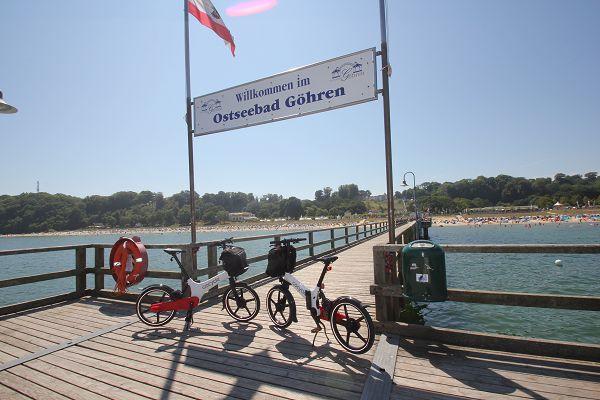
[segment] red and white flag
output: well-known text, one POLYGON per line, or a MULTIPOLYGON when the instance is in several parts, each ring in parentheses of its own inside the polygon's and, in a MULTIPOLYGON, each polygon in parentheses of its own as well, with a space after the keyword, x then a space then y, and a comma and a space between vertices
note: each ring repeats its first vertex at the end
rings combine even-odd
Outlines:
POLYGON ((219 14, 210 0, 188 0, 188 5, 189 13, 193 15, 200 23, 214 31, 218 36, 222 38, 229 47, 233 55, 235 56, 235 45, 233 37, 225 25, 219 14))

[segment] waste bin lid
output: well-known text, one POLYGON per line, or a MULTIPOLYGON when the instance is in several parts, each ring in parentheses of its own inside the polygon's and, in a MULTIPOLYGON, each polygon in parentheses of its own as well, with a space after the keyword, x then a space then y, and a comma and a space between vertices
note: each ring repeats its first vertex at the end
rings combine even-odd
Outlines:
POLYGON ((435 246, 432 242, 428 241, 416 241, 410 244, 411 248, 432 248, 435 246))

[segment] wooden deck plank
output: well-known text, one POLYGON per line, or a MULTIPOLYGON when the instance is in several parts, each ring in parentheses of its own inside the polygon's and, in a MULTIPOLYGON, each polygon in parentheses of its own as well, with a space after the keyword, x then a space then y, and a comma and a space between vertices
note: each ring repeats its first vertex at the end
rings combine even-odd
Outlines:
POLYGON ((85 389, 90 397, 98 398, 102 399, 106 397, 111 399, 134 400, 145 400, 146 398, 129 392, 120 388, 100 382, 85 376, 78 373, 78 369, 74 370, 69 370, 65 368, 66 362, 62 359, 52 356, 47 356, 43 361, 38 359, 27 364, 28 367, 32 368, 61 380, 67 378, 69 382, 78 387, 85 389), (50 361, 60 360, 60 363, 53 364, 50 361), (96 395, 101 395, 100 398, 96 395))
POLYGON ((167 398, 180 400, 194 398, 165 390, 161 387, 160 383, 148 376, 141 380, 139 374, 132 370, 124 376, 120 373, 114 372, 110 369, 106 370, 98 367, 95 365, 90 366, 88 362, 73 361, 66 350, 44 357, 41 361, 47 360, 55 365, 59 365, 70 371, 77 371, 77 373, 88 377, 99 382, 120 388, 137 395, 155 399, 167 398))
MULTIPOLYGON (((279 338, 279 342, 274 339, 263 343, 255 338, 250 337, 246 339, 238 338, 234 333, 222 338, 223 332, 214 331, 204 335, 199 335, 186 338, 186 342, 191 346, 202 348, 213 348, 220 351, 236 352, 258 356, 263 355, 268 358, 273 358, 296 364, 300 363, 313 366, 336 370, 342 369, 353 376, 367 374, 370 363, 365 365, 368 361, 356 356, 349 356, 327 346, 315 349, 307 346, 303 348, 293 343, 286 343, 279 338)), ((148 335, 153 340, 140 340, 135 344, 146 345, 143 341, 160 343, 164 347, 168 348, 176 344, 177 340, 173 340, 173 335, 159 331, 148 335)), ((118 331, 105 337, 121 340, 125 340, 118 331)))
POLYGON ((433 375, 446 376, 451 373, 454 376, 461 379, 467 379, 469 378, 480 381, 487 381, 499 384, 509 380, 524 386, 536 385, 537 384, 553 386, 560 388, 561 392, 564 390, 566 395, 570 389, 584 389, 596 394, 591 397, 600 397, 600 383, 589 382, 581 379, 571 378, 560 378, 548 376, 541 370, 539 375, 531 373, 514 373, 507 369, 500 367, 487 366, 487 368, 477 367, 458 367, 454 365, 435 362, 433 363, 414 363, 412 358, 399 357, 397 362, 403 366, 398 366, 397 373, 400 374, 405 370, 416 372, 425 371, 433 375))
POLYGON ((11 368, 10 372, 22 378, 53 391, 64 397, 74 400, 106 400, 106 397, 98 395, 83 388, 75 386, 69 382, 69 375, 63 375, 60 380, 56 378, 29 367, 22 365, 20 365, 15 367, 11 368))
POLYGON ((396 385, 392 397, 408 388, 419 391, 436 392, 442 395, 455 396, 465 396, 469 398, 502 398, 507 396, 514 398, 536 398, 559 399, 565 398, 592 399, 600 398, 600 365, 595 363, 513 354, 484 350, 455 347, 451 349, 444 345, 427 342, 414 343, 405 339, 399 348, 394 381, 396 385))
POLYGON ((75 363, 80 366, 86 366, 93 368, 97 371, 103 371, 127 380, 144 383, 153 387, 149 389, 155 393, 161 393, 161 397, 166 397, 170 398, 173 396, 191 398, 214 399, 222 399, 224 394, 213 391, 211 386, 206 382, 201 386, 193 386, 188 383, 183 384, 173 379, 177 372, 173 370, 163 374, 150 373, 114 363, 103 361, 96 353, 96 358, 91 359, 76 353, 71 350, 67 350, 56 354, 57 356, 75 363), (164 394, 168 391, 168 395, 164 394))
POLYGON ((439 350, 428 351, 411 346, 402 346, 398 356, 414 359, 413 363, 421 364, 426 363, 437 365, 441 364, 463 368, 470 367, 470 372, 475 372, 492 364, 497 368, 504 368, 517 373, 534 375, 536 376, 542 374, 558 378, 575 379, 596 382, 600 381, 600 364, 592 365, 579 363, 573 360, 543 359, 530 359, 529 356, 510 353, 491 354, 470 349, 453 349, 443 350, 446 345, 440 345, 439 350))
POLYGON ((59 325, 49 326, 36 320, 24 320, 19 320, 19 325, 25 327, 45 333, 49 337, 61 339, 61 341, 65 340, 69 340, 82 334, 85 334, 85 331, 80 331, 76 333, 68 332, 59 325))
POLYGON ((37 351, 44 348, 44 347, 36 345, 24 340, 8 335, 0 335, 0 350, 4 346, 10 346, 21 349, 29 353, 37 351))
POLYGON ((2 336, 8 336, 16 338, 38 346, 42 348, 48 347, 56 344, 60 342, 59 340, 55 338, 51 339, 42 333, 37 330, 27 328, 20 326, 18 326, 13 329, 1 333, 2 336))
POLYGON ((226 396, 232 396, 244 398, 257 398, 268 399, 273 397, 293 399, 297 398, 310 399, 315 399, 315 396, 296 390, 288 390, 272 385, 267 385, 252 379, 247 379, 235 374, 230 369, 221 369, 217 371, 212 371, 204 364, 195 365, 187 362, 179 362, 175 359, 169 360, 149 360, 148 356, 138 355, 137 360, 135 353, 120 350, 111 354, 95 349, 74 348, 69 350, 87 359, 105 361, 110 364, 120 365, 163 378, 167 378, 185 384, 206 388, 226 396), (203 380, 198 380, 199 376, 203 380))
MULTIPOLYGON (((1 384, 0 385, 0 399, 13 400, 30 400, 31 398, 24 395, 8 387, 1 384)), ((0 382, 1 380, 1 375, 0 377, 0 382)))
POLYGON ((47 388, 29 380, 23 378, 15 374, 3 370, 0 374, 0 382, 14 391, 33 399, 46 400, 64 400, 65 397, 47 388))
POLYGON ((8 343, 6 343, 0 340, 0 349, 3 353, 11 355, 12 357, 17 358, 22 357, 26 355, 31 354, 31 352, 27 351, 8 343))
POLYGON ((350 377, 341 376, 337 373, 321 370, 316 370, 311 367, 279 362, 275 360, 269 360, 262 357, 253 357, 227 354, 226 362, 222 357, 218 357, 220 352, 216 350, 212 351, 216 357, 205 357, 202 352, 194 348, 187 351, 183 349, 175 349, 171 352, 165 351, 159 351, 150 347, 142 346, 133 347, 125 345, 119 346, 119 342, 109 341, 104 338, 99 338, 93 341, 82 343, 81 346, 92 350, 108 352, 112 350, 125 349, 129 350, 127 357, 134 359, 147 359, 152 355, 155 363, 171 362, 176 359, 185 365, 190 365, 208 368, 206 362, 212 362, 215 367, 214 371, 219 372, 225 370, 229 370, 229 366, 243 368, 254 368, 264 365, 273 375, 288 376, 293 376, 299 381, 306 381, 352 391, 359 391, 361 387, 360 383, 350 377))
MULTIPOLYGON (((325 392, 338 393, 337 389, 327 387, 327 380, 316 376, 301 372, 293 373, 285 370, 286 364, 277 362, 266 363, 264 359, 259 363, 254 356, 243 356, 224 352, 220 350, 214 350, 190 345, 186 341, 186 344, 181 344, 179 348, 175 345, 167 350, 171 358, 176 357, 184 358, 186 364, 191 364, 216 371, 229 371, 237 376, 243 377, 294 389, 300 387, 304 390, 318 394, 325 392)), ((342 398, 347 395, 348 391, 339 389, 343 393, 342 398)), ((162 352, 154 350, 160 358, 162 352)), ((346 386, 352 388, 352 384, 350 380, 346 386)), ((360 390, 357 386, 355 390, 360 390)))

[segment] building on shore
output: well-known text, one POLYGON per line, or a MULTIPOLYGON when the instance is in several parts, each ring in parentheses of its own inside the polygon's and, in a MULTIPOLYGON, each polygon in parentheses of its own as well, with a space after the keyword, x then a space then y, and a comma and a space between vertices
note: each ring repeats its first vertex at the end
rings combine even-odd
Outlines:
POLYGON ((258 219, 253 213, 247 212, 236 212, 232 213, 229 213, 228 218, 230 221, 235 222, 258 221, 258 219))

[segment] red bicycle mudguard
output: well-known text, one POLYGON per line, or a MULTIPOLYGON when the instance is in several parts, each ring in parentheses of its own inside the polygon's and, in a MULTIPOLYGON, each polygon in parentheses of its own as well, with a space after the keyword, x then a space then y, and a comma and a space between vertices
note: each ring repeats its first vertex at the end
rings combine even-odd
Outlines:
MULTIPOLYGON (((320 309, 320 319, 327 321, 329 321, 329 318, 327 314, 325 309, 321 306, 320 309)), ((340 322, 346 318, 346 316, 345 315, 338 312, 337 312, 335 316, 335 320, 336 322, 340 322)))
POLYGON ((155 312, 188 310, 197 306, 199 302, 199 298, 195 296, 191 296, 172 301, 167 301, 163 302, 155 303, 150 306, 150 311, 155 312))
POLYGON ((113 246, 110 253, 109 263, 112 274, 116 282, 115 290, 120 293, 124 293, 127 287, 134 285, 142 281, 146 274, 148 267, 148 255, 146 250, 139 237, 136 236, 132 238, 121 237, 113 246))

